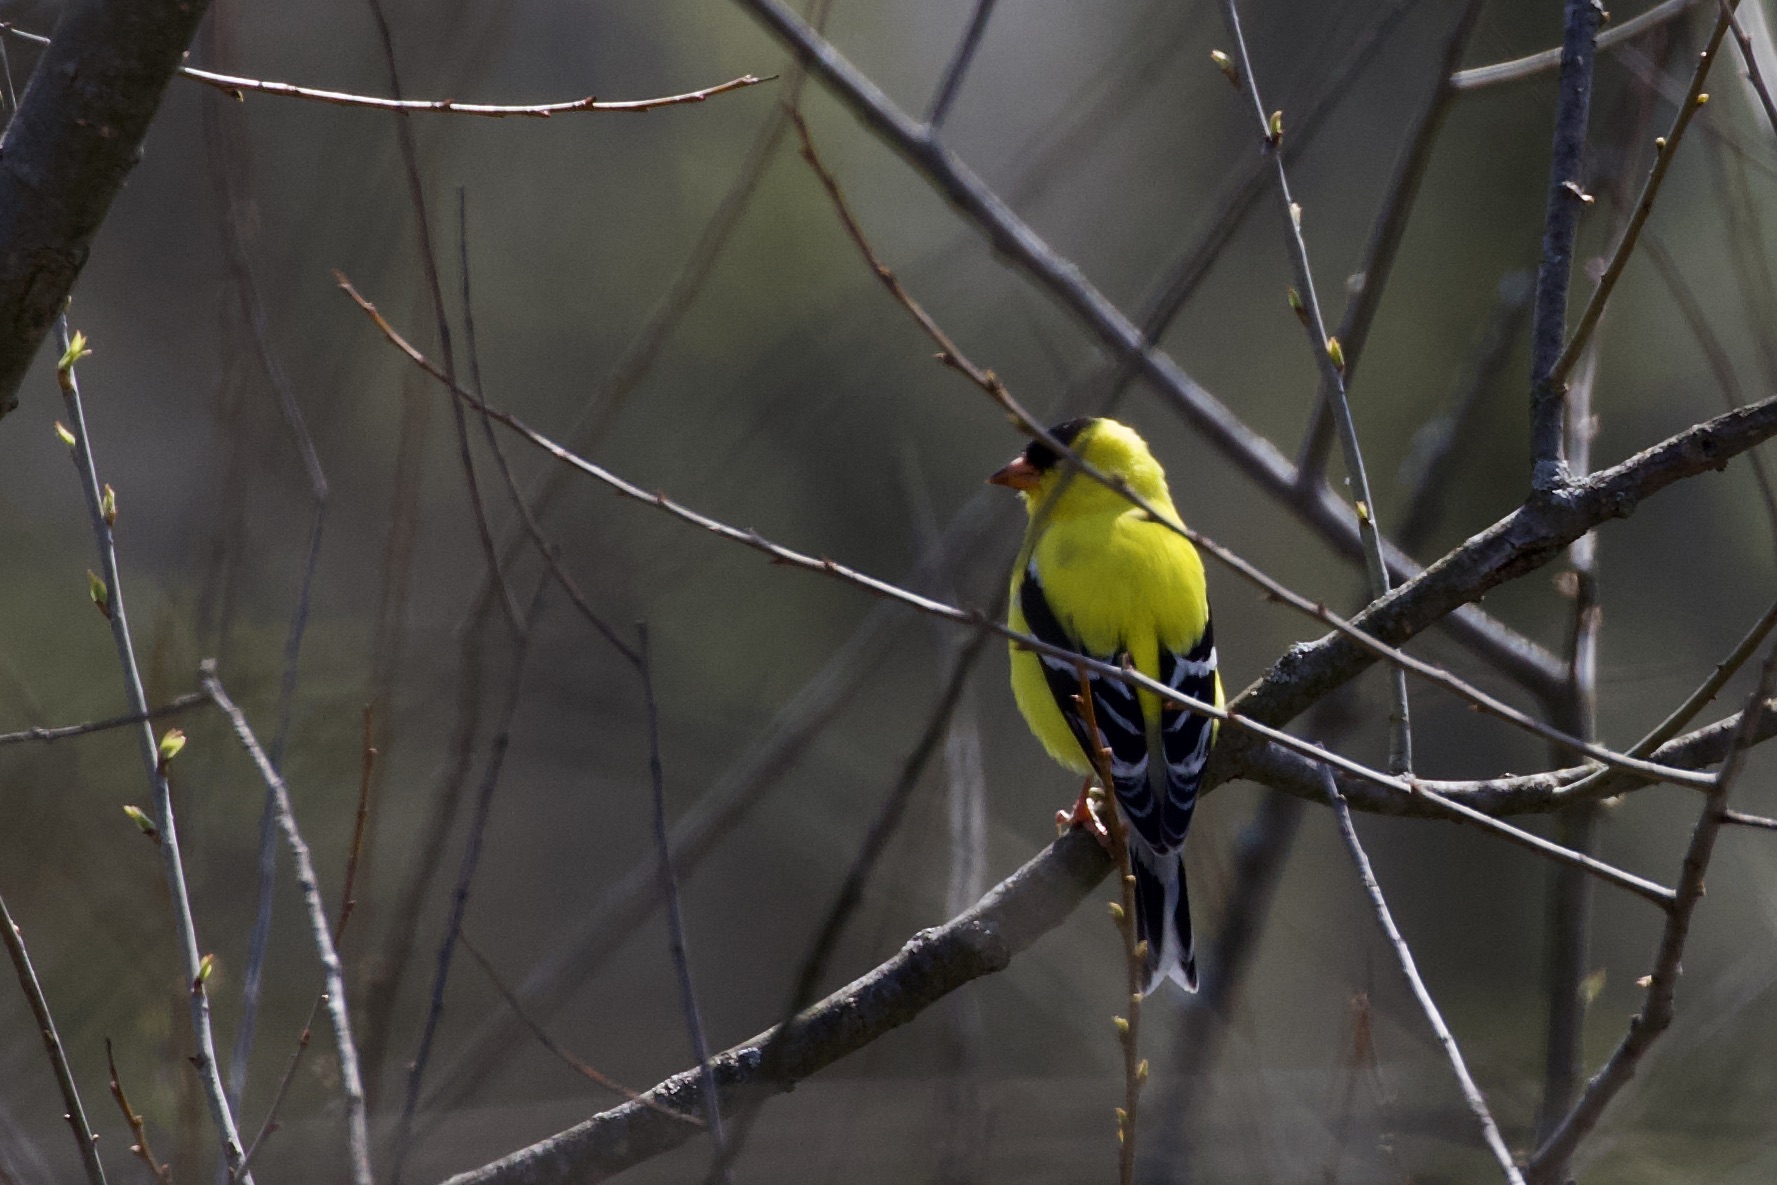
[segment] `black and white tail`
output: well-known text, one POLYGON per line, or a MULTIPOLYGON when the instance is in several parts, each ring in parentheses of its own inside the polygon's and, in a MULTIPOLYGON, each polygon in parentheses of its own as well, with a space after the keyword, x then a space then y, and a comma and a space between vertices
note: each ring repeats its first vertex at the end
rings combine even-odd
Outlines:
POLYGON ((1152 992, 1168 978, 1187 991, 1195 992, 1198 988, 1190 911, 1181 857, 1176 853, 1155 853, 1132 832, 1130 839, 1131 864, 1135 880, 1134 890, 1136 937, 1147 944, 1145 995, 1152 992))

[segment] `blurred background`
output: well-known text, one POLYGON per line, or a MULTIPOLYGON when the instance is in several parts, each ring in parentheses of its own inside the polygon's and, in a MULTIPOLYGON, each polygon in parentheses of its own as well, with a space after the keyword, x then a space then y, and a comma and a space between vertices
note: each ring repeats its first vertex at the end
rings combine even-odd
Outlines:
MULTIPOLYGON (((522 658, 488 587, 449 405, 337 290, 336 267, 422 350, 443 356, 393 116, 175 82, 77 288, 70 319, 94 344, 80 373, 101 476, 117 488, 122 578, 153 703, 190 691, 207 656, 268 743, 274 737, 331 905, 337 905, 359 795, 366 704, 375 740, 371 823, 344 948, 384 1173, 476 799, 517 692, 463 932, 563 1047, 638 1090, 692 1063, 652 877, 647 721, 635 670, 551 587, 522 658), (286 733, 280 691, 318 503, 272 371, 302 413, 329 491, 286 733)), ((996 603, 1023 515, 981 480, 1023 445, 1002 414, 951 370, 871 275, 776 115, 793 81, 785 51, 735 5, 709 0, 386 3, 404 94, 502 104, 674 94, 752 72, 777 81, 653 114, 490 120, 424 114, 411 124, 459 374, 471 374, 461 260, 472 278, 475 362, 487 399, 635 482, 775 541, 981 608, 996 603), (910 576, 940 535, 946 558, 910 576)), ((595 610, 627 640, 645 620, 653 645, 669 818, 707 840, 681 861, 691 967, 714 1048, 770 1025, 867 828, 930 717, 964 636, 702 533, 577 477, 553 487, 540 521, 595 610)), ((1147 1181, 1493 1181, 1454 1082, 1379 936, 1327 812, 1310 806, 1284 831, 1272 903, 1211 1045, 1173 993, 1150 1002, 1143 1039, 1155 1070, 1138 1138, 1147 1181)), ((1122 308, 1140 309, 1225 208, 1258 151, 1251 112, 1207 57, 1228 44, 1218 6, 1201 0, 1000 3, 944 130, 949 145, 1122 308)), ((1110 1177, 1123 1066, 1109 1021, 1124 991, 1118 939, 1096 899, 1021 959, 769 1106, 737 1180, 1038 1182, 1110 1177)), ((1384 528, 1406 519, 1435 423, 1467 402, 1417 554, 1430 560, 1518 504, 1528 481, 1525 277, 1539 250, 1556 84, 1551 74, 1458 95, 1436 146, 1351 397, 1384 528)), ((133 736, 0 747, 0 886, 26 934, 116 1180, 142 1174, 105 1087, 104 1040, 176 1181, 210 1174, 215 1142, 187 1062, 191 1039, 159 860, 119 808, 148 800, 133 736)), ((1671 274, 1637 255, 1605 319, 1595 399, 1600 467, 1777 383, 1769 264, 1773 139, 1726 60, 1649 224, 1671 274)), ((1685 962, 1677 1022, 1576 1162, 1584 1180, 1766 1182, 1777 1172, 1777 840, 1743 828, 1724 834, 1685 962)), ((1448 0, 1248 4, 1255 73, 1289 128, 1325 108, 1291 165, 1322 300, 1336 321, 1392 168, 1460 6, 1448 0)), ((1548 865, 1485 836, 1437 822, 1359 819, 1398 917, 1514 1149, 1530 1147, 1542 1077, 1548 865)), ((1687 695, 1772 600, 1773 530, 1747 464, 1666 491, 1600 534, 1602 739, 1626 747, 1687 695)), ((1014 710, 998 645, 975 666, 959 713, 831 961, 826 990, 862 973, 1039 851, 1078 785, 1043 755, 1014 710)), ((895 155, 812 83, 802 94, 814 137, 878 252, 965 350, 1041 416, 1104 392, 1108 360, 1087 331, 1004 261, 895 155)), ((82 578, 95 559, 47 348, 0 438, 0 732, 124 711, 113 645, 82 578)), ((617 1102, 517 1028, 487 972, 457 952, 404 1179, 430 1182, 530 1143, 617 1102)), ((1289 308, 1280 214, 1263 191, 1161 340, 1186 371, 1292 456, 1313 406, 1315 366, 1289 308)), ((194 711, 173 780, 202 949, 213 952, 220 1046, 237 1042, 264 790, 215 712, 194 711)), ((1137 385, 1117 406, 1156 446, 1186 519, 1307 595, 1352 609, 1363 577, 1137 385)), ((1707 4, 1599 63, 1577 293, 1668 124, 1707 24, 1707 4)), ((358 0, 268 6, 216 0, 192 64, 348 92, 390 93, 375 19, 358 0)), ((967 0, 832 1, 827 34, 905 110, 923 114, 972 12, 967 0)), ((0 989, 0 1175, 25 1185, 77 1172, 23 998, 0 989)), ((283 853, 244 1111, 249 1132, 263 1119, 321 981, 283 853)), ((329 1037, 318 1031, 255 1173, 267 1183, 344 1178, 342 1119, 329 1037)), ((1599 891, 1585 1047, 1595 1067, 1639 1004, 1660 921, 1644 904, 1599 891)), ((1415 696, 1419 773, 1450 779, 1548 767, 1545 746, 1424 689, 1415 696)), ((1232 782, 1205 799, 1190 846, 1191 890, 1206 943, 1236 895, 1238 847, 1267 792, 1232 782)), ((1230 695, 1316 628, 1212 569, 1218 640, 1230 695)), ((1600 855, 1670 884, 1697 805, 1668 787, 1635 794, 1602 816, 1600 855)), ((1559 4, 1491 0, 1463 57, 1477 66, 1557 45, 1559 4)), ((1488 597, 1487 610, 1562 653, 1573 615, 1550 567, 1488 597)), ((521 609, 543 573, 474 422, 479 485, 521 609)), ((1382 761, 1383 682, 1372 672, 1319 728, 1360 760, 1382 761)), ((1529 709, 1524 693, 1434 632, 1413 648, 1529 709)), ((701 1180, 709 1145, 697 1140, 628 1179, 701 1180)), ((560 468, 512 436, 501 440, 522 487, 539 490, 560 468)), ((1735 805, 1777 811, 1768 759, 1754 758, 1735 805)), ((13 3, 3 19, 47 33, 56 5, 13 3)), ((20 88, 36 51, 7 44, 20 88)), ((1737 708, 1744 675, 1706 718, 1737 708)))

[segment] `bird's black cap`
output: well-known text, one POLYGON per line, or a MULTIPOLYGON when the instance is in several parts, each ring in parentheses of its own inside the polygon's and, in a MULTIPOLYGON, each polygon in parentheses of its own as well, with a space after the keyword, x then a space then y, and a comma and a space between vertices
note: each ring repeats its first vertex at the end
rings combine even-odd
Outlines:
MULTIPOLYGON (((1096 421, 1094 417, 1084 417, 1069 420, 1048 428, 1049 435, 1063 445, 1071 449, 1081 434, 1096 421)), ((1043 440, 1033 439, 1024 451, 1023 456, 1033 466, 1040 471, 1047 471, 1053 468, 1061 459, 1059 454, 1043 440)))

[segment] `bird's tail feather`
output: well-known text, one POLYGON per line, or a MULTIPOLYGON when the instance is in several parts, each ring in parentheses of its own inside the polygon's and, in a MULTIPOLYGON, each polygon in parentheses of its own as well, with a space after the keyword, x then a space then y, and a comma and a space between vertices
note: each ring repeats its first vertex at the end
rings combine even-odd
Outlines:
POLYGON ((1147 942, 1145 995, 1152 992, 1162 980, 1170 979, 1189 992, 1197 991, 1193 933, 1181 857, 1178 853, 1155 853, 1137 840, 1130 844, 1132 868, 1135 880, 1136 930, 1137 940, 1147 942))

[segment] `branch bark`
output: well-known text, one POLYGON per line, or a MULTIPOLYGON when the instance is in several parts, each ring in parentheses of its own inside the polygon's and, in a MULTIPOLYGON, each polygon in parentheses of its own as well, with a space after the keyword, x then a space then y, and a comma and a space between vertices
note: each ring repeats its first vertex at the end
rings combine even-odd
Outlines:
POLYGON ((85 0, 69 7, 30 81, 0 144, 0 417, 17 405, 17 388, 86 262, 93 239, 141 152, 142 142, 166 88, 208 7, 208 0, 85 0))

